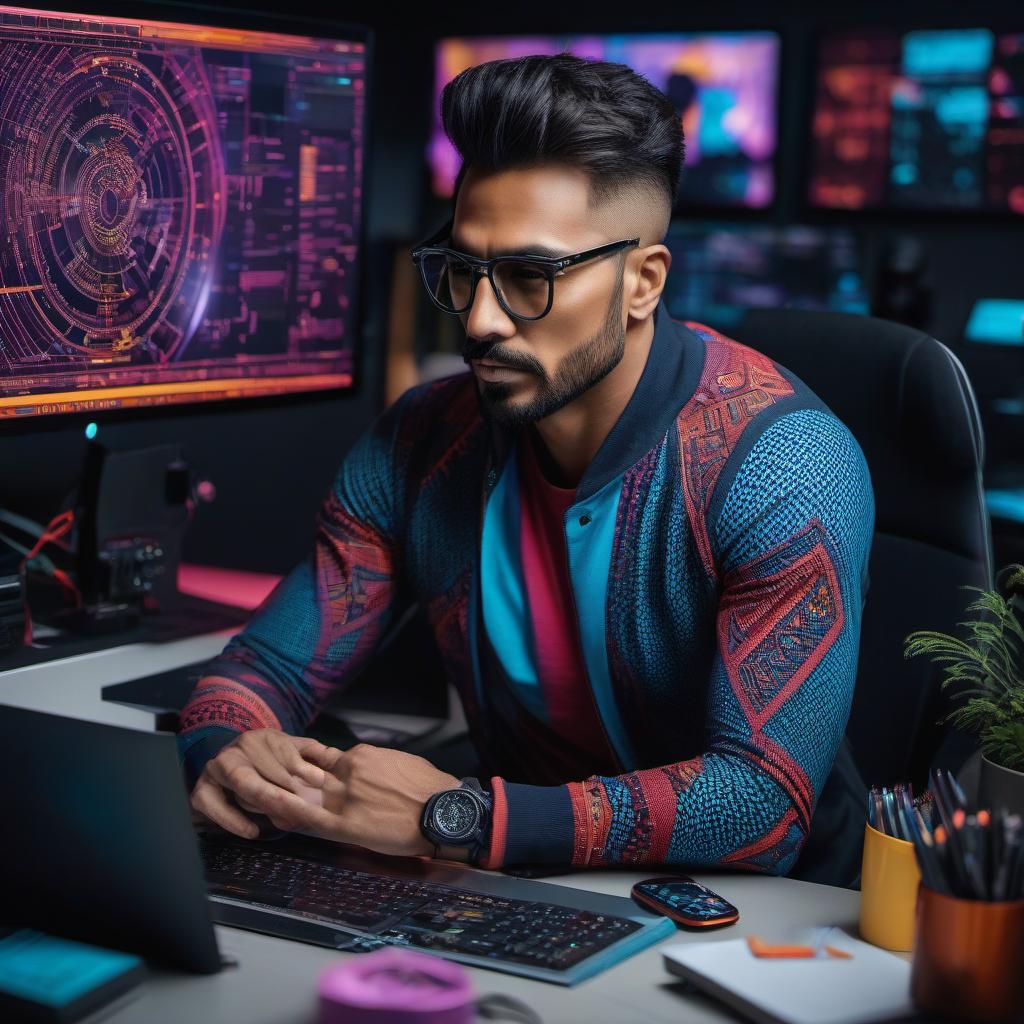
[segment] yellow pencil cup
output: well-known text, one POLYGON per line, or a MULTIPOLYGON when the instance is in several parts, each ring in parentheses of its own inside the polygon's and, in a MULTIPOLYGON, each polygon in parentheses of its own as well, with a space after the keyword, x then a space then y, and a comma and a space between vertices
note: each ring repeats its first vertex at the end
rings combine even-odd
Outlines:
POLYGON ((912 842, 887 836, 866 824, 862 866, 859 929, 863 940, 888 950, 906 952, 913 949, 917 892, 920 881, 920 874, 912 842))

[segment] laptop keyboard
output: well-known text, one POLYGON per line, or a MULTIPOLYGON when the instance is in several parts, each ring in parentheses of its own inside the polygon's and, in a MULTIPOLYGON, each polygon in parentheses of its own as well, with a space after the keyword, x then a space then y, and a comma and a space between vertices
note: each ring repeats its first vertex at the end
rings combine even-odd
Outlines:
POLYGON ((422 882, 346 869, 261 848, 205 842, 201 843, 209 894, 284 910, 318 921, 371 935, 379 942, 421 948, 452 955, 480 957, 558 971, 565 971, 641 928, 639 921, 556 905, 478 893, 442 884, 422 882))

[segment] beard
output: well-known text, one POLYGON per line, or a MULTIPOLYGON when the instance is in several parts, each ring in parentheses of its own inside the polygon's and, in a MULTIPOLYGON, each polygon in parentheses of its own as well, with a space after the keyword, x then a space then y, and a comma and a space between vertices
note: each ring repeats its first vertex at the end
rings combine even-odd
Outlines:
POLYGON ((620 274, 602 325, 594 335, 579 344, 560 361, 553 374, 548 375, 537 361, 518 352, 505 355, 498 344, 483 351, 483 346, 475 346, 467 359, 486 358, 532 374, 541 382, 530 401, 519 403, 513 401, 517 385, 478 381, 479 393, 486 412, 498 424, 511 429, 517 429, 544 419, 576 400, 607 376, 622 360, 625 349, 625 329, 621 322, 621 303, 624 286, 624 275, 620 274))

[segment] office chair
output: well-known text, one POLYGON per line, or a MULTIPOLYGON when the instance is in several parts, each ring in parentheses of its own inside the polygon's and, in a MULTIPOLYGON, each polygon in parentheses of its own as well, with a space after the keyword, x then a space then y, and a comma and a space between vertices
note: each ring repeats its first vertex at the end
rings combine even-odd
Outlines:
POLYGON ((921 787, 932 764, 956 768, 971 751, 972 742, 940 721, 950 711, 952 695, 940 691, 941 671, 925 658, 903 659, 903 640, 917 628, 954 632, 971 595, 958 588, 967 585, 987 588, 992 585, 991 534, 982 486, 983 432, 974 393, 960 362, 947 347, 918 329, 875 318, 844 313, 767 309, 748 311, 738 328, 726 333, 769 356, 801 378, 848 427, 861 446, 870 470, 876 502, 876 524, 869 565, 870 583, 864 612, 856 688, 847 733, 859 771, 868 785, 910 781, 921 787))

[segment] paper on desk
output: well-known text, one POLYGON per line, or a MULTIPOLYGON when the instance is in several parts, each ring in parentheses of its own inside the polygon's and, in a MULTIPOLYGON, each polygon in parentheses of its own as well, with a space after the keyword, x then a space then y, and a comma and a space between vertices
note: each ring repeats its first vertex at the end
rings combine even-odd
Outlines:
POLYGON ((835 929, 828 937, 829 944, 850 953, 852 958, 764 959, 753 956, 745 939, 710 942, 691 942, 668 947, 663 951, 666 968, 760 1024, 867 1024, 913 1013, 909 992, 910 963, 835 929))

